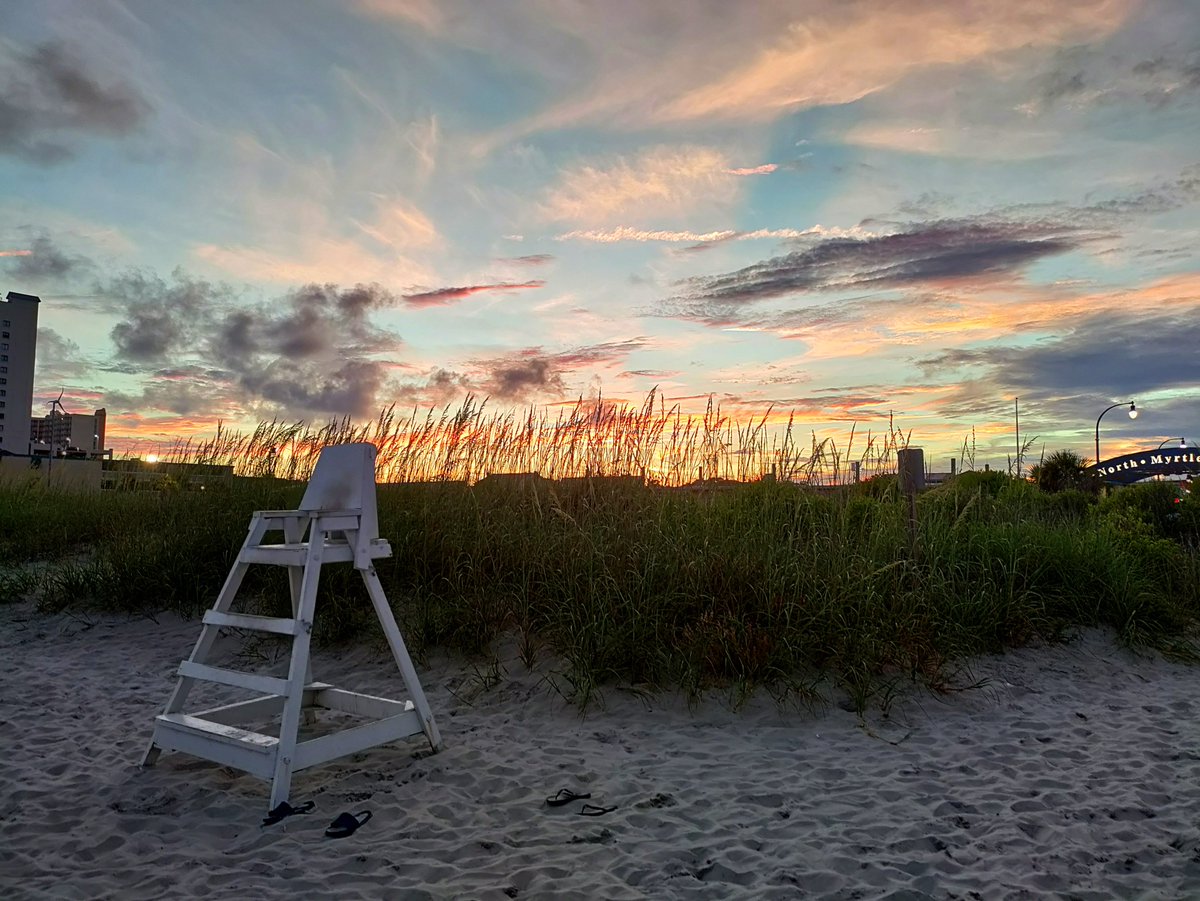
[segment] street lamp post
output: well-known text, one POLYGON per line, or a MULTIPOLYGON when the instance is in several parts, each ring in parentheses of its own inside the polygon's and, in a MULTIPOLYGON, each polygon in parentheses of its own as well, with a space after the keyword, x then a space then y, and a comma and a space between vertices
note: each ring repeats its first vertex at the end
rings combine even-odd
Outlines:
MULTIPOLYGON (((1184 437, 1179 438, 1179 446, 1181 449, 1185 449, 1187 445, 1187 441, 1184 437)), ((1160 450, 1167 442, 1176 440, 1173 438, 1169 438, 1162 441, 1158 447, 1160 450)))
POLYGON ((1116 408, 1128 405, 1130 419, 1136 419, 1138 414, 1135 402, 1131 401, 1127 402, 1120 402, 1112 405, 1105 409, 1096 420, 1095 442, 1096 464, 1098 465, 1100 461, 1100 454, 1099 431, 1100 421, 1106 413, 1116 408))

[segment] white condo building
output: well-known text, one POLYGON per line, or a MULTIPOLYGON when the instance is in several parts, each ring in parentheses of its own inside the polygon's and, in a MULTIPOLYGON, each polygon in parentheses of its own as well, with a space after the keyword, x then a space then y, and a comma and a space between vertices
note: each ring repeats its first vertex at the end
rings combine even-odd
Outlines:
POLYGON ((24 455, 30 454, 34 376, 39 297, 10 291, 0 303, 0 452, 24 455))

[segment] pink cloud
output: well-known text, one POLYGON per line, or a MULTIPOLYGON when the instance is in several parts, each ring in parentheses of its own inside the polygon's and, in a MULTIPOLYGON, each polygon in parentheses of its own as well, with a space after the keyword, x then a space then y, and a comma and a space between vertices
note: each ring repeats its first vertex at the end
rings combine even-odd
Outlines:
POLYGON ((541 280, 533 280, 521 283, 500 283, 442 288, 420 293, 405 295, 403 300, 411 306, 418 307, 443 306, 448 305, 477 293, 496 291, 510 291, 541 288, 546 283, 541 280))
POLYGON ((23 257, 32 255, 32 250, 0 250, 0 257, 23 257))

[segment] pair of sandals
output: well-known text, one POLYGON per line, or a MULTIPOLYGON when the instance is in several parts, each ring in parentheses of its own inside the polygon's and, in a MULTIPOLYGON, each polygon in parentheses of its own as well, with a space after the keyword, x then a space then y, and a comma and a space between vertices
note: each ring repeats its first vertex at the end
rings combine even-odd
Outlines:
MULTIPOLYGON (((545 799, 547 806, 558 807, 580 800, 591 799, 590 793, 577 793, 572 790, 563 788, 555 794, 545 799)), ((585 803, 579 811, 579 815, 590 816, 601 816, 617 809, 616 805, 606 807, 585 803)))
MULTIPOLYGON (((371 811, 367 810, 357 813, 342 812, 336 817, 325 831, 325 835, 330 838, 344 838, 351 835, 372 817, 371 811)), ((269 812, 262 822, 263 827, 279 822, 289 816, 308 813, 315 808, 315 802, 309 801, 297 807, 292 807, 287 801, 283 801, 275 808, 269 812)))

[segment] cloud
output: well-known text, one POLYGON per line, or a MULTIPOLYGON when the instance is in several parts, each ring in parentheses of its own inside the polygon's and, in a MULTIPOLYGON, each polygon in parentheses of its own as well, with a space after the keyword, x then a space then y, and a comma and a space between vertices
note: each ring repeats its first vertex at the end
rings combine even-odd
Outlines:
POLYGON ((300 141, 271 148, 247 133, 224 134, 213 152, 217 157, 210 182, 193 186, 227 198, 241 226, 225 239, 194 244, 191 254, 209 269, 242 280, 280 284, 376 282, 397 287, 427 282, 433 277, 428 261, 443 240, 433 220, 400 191, 406 175, 418 169, 417 150, 398 136, 403 127, 373 105, 360 112, 364 100, 357 91, 345 99, 361 118, 347 134, 336 163, 313 151, 312 142, 300 141))
POLYGON ((710 148, 696 147, 654 147, 631 159, 622 158, 599 165, 579 164, 563 171, 557 184, 550 189, 541 206, 542 213, 548 220, 600 225, 622 219, 662 218, 691 212, 699 208, 732 201, 736 193, 735 180, 727 176, 728 161, 724 154, 710 148))
POLYGON ((68 254, 46 235, 40 235, 32 240, 29 250, 16 252, 11 254, 0 252, 0 256, 11 256, 14 260, 8 264, 7 271, 13 277, 21 281, 39 282, 64 279, 70 276, 76 276, 93 268, 93 262, 84 256, 68 254))
POLYGON ((415 25, 435 33, 441 30, 445 22, 445 16, 437 0, 356 0, 357 6, 365 13, 373 17, 398 20, 408 24, 415 25))
POLYGON ((633 131, 664 124, 761 122, 813 106, 848 104, 893 85, 917 71, 934 71, 953 83, 955 68, 992 61, 1014 52, 1038 51, 1109 35, 1125 22, 1134 0, 1088 0, 1067 4, 1047 4, 1040 0, 988 0, 975 4, 946 3, 941 0, 910 0, 904 3, 847 4, 836 0, 812 0, 803 4, 761 3, 732 17, 724 0, 697 0, 686 5, 624 4, 618 17, 604 4, 514 4, 485 30, 465 2, 440 4, 447 13, 439 37, 506 60, 517 59, 560 90, 560 99, 520 121, 497 130, 480 142, 480 153, 530 133, 597 123, 633 131))
POLYGON ((835 290, 886 289, 1013 273, 1040 259, 1079 248, 1094 236, 1075 226, 1046 221, 941 220, 912 226, 896 233, 865 238, 830 238, 796 251, 723 275, 693 278, 683 283, 689 290, 671 300, 670 305, 688 318, 711 318, 720 310, 725 316, 738 306, 780 296, 835 290))
POLYGON ((193 401, 204 396, 223 397, 244 409, 252 407, 295 415, 327 414, 363 416, 374 412, 392 365, 372 358, 375 354, 393 352, 402 344, 396 335, 371 324, 371 313, 397 306, 397 298, 376 284, 342 288, 329 284, 310 284, 293 290, 271 303, 243 306, 229 287, 192 278, 177 270, 169 281, 142 272, 127 273, 99 287, 103 305, 117 309, 119 318, 111 333, 120 365, 128 372, 150 378, 159 387, 143 394, 142 403, 171 403, 164 408, 179 414, 195 412, 193 401), (189 386, 162 387, 182 371, 189 386))
POLYGON ((50 165, 70 159, 76 151, 75 139, 82 136, 120 137, 133 133, 149 114, 149 105, 132 86, 119 80, 103 84, 76 54, 59 43, 45 43, 26 51, 17 50, 0 57, 0 152, 41 165, 50 165))
POLYGON ((178 272, 171 283, 141 272, 131 272, 120 276, 100 288, 100 293, 124 307, 124 315, 111 330, 110 336, 120 356, 136 363, 161 361, 170 353, 187 350, 198 343, 222 289, 205 281, 191 279, 178 272))
POLYGON ((1055 396, 1126 396, 1176 388, 1195 389, 1200 383, 1200 356, 1194 351, 1200 341, 1200 322, 1195 307, 1188 311, 1108 313, 1087 317, 1072 324, 1064 334, 1028 347, 1008 346, 954 350, 919 361, 927 371, 985 369, 987 382, 1009 389, 1055 396))
POLYGON ((305 366, 284 358, 279 358, 265 367, 241 373, 239 381, 244 388, 285 409, 328 413, 337 416, 367 417, 378 411, 378 397, 384 385, 388 367, 379 361, 359 359, 348 360, 333 368, 305 366))
POLYGON ((738 241, 770 239, 774 240, 834 237, 859 237, 870 236, 872 232, 859 228, 842 229, 833 227, 827 228, 819 224, 807 229, 760 229, 749 231, 725 230, 702 232, 686 230, 646 230, 623 226, 608 229, 576 230, 557 236, 557 241, 581 241, 597 243, 640 242, 685 243, 710 243, 734 240, 738 241))
POLYGON ((1029 45, 1056 45, 1064 40, 1107 33, 1123 20, 1131 4, 1106 0, 1051 7, 1035 0, 991 4, 985 15, 957 5, 928 1, 883 8, 871 7, 794 22, 774 45, 724 76, 685 92, 667 104, 661 113, 667 120, 764 117, 787 108, 851 102, 894 82, 915 68, 961 64, 1029 45))
POLYGON ((507 401, 525 399, 530 393, 549 394, 560 394, 566 389, 561 373, 554 368, 552 360, 544 357, 535 357, 528 359, 511 361, 499 364, 493 368, 483 386, 489 395, 507 401))
POLYGON ((39 327, 37 337, 37 345, 35 382, 39 385, 63 385, 85 378, 92 370, 92 363, 84 357, 78 344, 51 328, 39 327))
POLYGON ((395 200, 376 211, 373 221, 365 222, 354 220, 354 224, 364 233, 386 246, 401 250, 411 247, 428 246, 438 242, 440 238, 438 231, 431 221, 421 210, 404 201, 395 200))
POLYGON ((749 167, 726 169, 725 173, 730 175, 739 176, 749 176, 769 174, 774 172, 780 168, 777 164, 769 163, 753 167, 749 167))
POLYGON ((446 306, 477 293, 500 291, 512 291, 542 288, 546 282, 539 280, 532 280, 521 283, 499 283, 454 287, 447 287, 419 293, 404 295, 403 300, 409 305, 415 307, 446 306))
POLYGON ((543 253, 512 257, 507 257, 499 258, 499 262, 516 264, 520 265, 537 266, 545 265, 551 262, 555 259, 554 255, 543 253))
POLYGON ((26 249, 23 250, 13 249, 7 250, 0 250, 0 258, 7 258, 29 256, 31 255, 33 251, 26 249))
POLYGON ((629 354, 645 346, 646 339, 641 337, 618 341, 613 341, 581 346, 561 352, 547 352, 541 347, 528 348, 498 357, 472 360, 469 364, 474 374, 462 382, 503 401, 524 401, 536 396, 561 397, 567 390, 566 377, 577 371, 624 362, 629 354))

